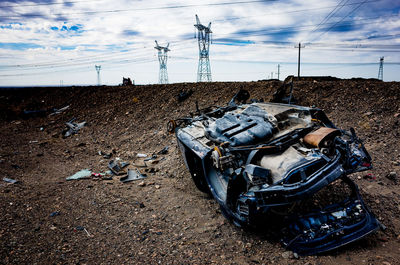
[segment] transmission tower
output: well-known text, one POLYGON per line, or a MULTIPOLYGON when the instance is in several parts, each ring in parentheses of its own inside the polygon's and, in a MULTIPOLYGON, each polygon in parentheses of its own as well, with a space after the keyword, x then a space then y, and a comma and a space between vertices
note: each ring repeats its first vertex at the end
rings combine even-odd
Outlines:
POLYGON ((378 77, 379 80, 383 80, 383 69, 384 57, 380 57, 380 64, 379 68, 378 77))
POLYGON ((99 86, 101 85, 100 74, 101 66, 99 65, 95 65, 95 67, 97 74, 97 85, 99 86))
POLYGON ((211 40, 210 35, 212 33, 211 28, 211 21, 207 27, 201 24, 199 19, 197 15, 196 16, 196 24, 194 25, 197 30, 197 35, 199 50, 199 59, 198 70, 197 81, 200 82, 210 82, 212 81, 211 74, 211 70, 209 58, 209 54, 210 40, 211 40))
POLYGON ((171 50, 167 47, 169 47, 169 42, 166 47, 159 46, 157 42, 158 41, 155 41, 156 45, 154 48, 158 50, 158 58, 160 66, 159 75, 159 84, 168 84, 167 62, 167 57, 168 59, 167 52, 171 50))

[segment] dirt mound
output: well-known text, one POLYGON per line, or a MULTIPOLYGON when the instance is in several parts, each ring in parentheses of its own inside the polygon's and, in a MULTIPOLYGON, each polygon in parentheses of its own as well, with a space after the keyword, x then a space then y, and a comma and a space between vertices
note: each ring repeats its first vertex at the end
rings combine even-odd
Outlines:
POLYGON ((166 124, 168 120, 186 116, 195 111, 196 101, 200 108, 212 105, 225 105, 240 88, 248 90, 252 98, 270 100, 274 91, 283 84, 279 81, 192 83, 119 87, 84 87, 34 88, 15 90, 5 90, 0 93, 1 136, 0 145, 0 168, 2 176, 22 181, 16 184, 1 183, 0 190, 1 227, 0 232, 0 263, 37 263, 41 264, 60 263, 100 263, 229 264, 288 263, 332 264, 395 263, 399 261, 400 233, 400 189, 395 179, 386 177, 391 171, 400 174, 400 82, 389 83, 373 80, 329 80, 313 79, 294 82, 294 95, 299 105, 316 106, 323 109, 336 125, 345 129, 354 128, 373 158, 374 168, 369 176, 364 173, 350 176, 360 187, 365 199, 379 219, 388 229, 328 255, 295 259, 283 249, 276 239, 239 229, 225 221, 216 202, 196 189, 183 163, 173 135, 166 133, 166 124), (145 162, 149 166, 138 170, 148 175, 145 180, 122 184, 117 176, 110 180, 95 178, 66 182, 67 177, 86 167, 95 172, 106 172, 109 160, 119 158, 132 164, 143 165, 143 158, 136 157, 139 152, 150 157, 165 147, 169 147, 167 154, 159 154, 155 160, 145 162), (87 125, 70 137, 63 138, 61 134, 67 122, 74 118, 76 122, 86 121, 87 125), (180 102, 177 95, 192 90, 192 95, 180 102), (112 153, 112 159, 104 158, 99 152, 112 153), (52 112, 67 106, 64 112, 49 116, 52 112))

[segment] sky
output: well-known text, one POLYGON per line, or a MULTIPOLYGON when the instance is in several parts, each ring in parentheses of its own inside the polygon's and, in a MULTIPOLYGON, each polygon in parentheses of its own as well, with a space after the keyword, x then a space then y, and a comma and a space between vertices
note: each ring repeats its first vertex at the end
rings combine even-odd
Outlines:
POLYGON ((377 78, 380 58, 384 57, 383 81, 400 81, 400 0, 251 0, 220 0, 210 1, 178 0, 174 1, 134 0, 1 0, 0 5, 0 86, 51 86, 96 85, 98 81, 95 65, 100 65, 100 83, 106 85, 117 85, 122 83, 122 77, 129 77, 137 84, 154 84, 159 82, 159 64, 154 40, 162 46, 169 44, 168 60, 167 64, 169 83, 196 82, 199 57, 198 43, 195 37, 195 14, 199 16, 201 23, 207 26, 211 22, 211 42, 209 54, 213 81, 254 81, 271 78, 278 78, 282 80, 289 75, 297 75, 298 46, 301 42, 301 76, 329 75, 344 78, 360 77, 367 78, 377 78))

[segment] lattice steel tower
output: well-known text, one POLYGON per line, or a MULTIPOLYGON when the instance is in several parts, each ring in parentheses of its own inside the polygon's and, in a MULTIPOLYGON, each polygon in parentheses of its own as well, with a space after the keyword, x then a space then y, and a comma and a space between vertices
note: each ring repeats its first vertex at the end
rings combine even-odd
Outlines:
POLYGON ((99 86, 101 85, 100 74, 101 66, 99 65, 95 65, 95 67, 97 74, 97 85, 99 86))
POLYGON ((157 42, 158 41, 155 41, 156 45, 154 48, 158 50, 158 58, 160 66, 159 73, 159 84, 168 84, 167 62, 167 57, 168 59, 167 52, 171 50, 167 47, 169 47, 169 42, 166 47, 159 46, 157 42))
POLYGON ((384 57, 381 57, 380 60, 380 64, 379 68, 378 77, 379 80, 383 80, 383 69, 384 57))
POLYGON ((200 82, 207 81, 205 82, 210 82, 212 81, 211 74, 211 70, 209 58, 209 50, 211 37, 210 36, 211 32, 212 34, 211 27, 211 21, 207 27, 201 24, 199 19, 197 15, 196 16, 196 23, 198 23, 194 25, 197 30, 197 35, 199 50, 199 57, 198 72, 197 81, 200 82))

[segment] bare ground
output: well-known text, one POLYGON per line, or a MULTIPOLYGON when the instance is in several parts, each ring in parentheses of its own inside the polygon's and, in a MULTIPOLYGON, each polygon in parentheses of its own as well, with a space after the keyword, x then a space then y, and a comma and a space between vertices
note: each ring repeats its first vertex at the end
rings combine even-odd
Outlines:
POLYGON ((122 87, 85 87, 37 88, 0 92, 0 170, 1 176, 19 180, 17 184, 0 183, 0 264, 86 264, 101 263, 124 264, 327 264, 400 264, 400 189, 398 183, 385 177, 391 172, 400 173, 400 82, 387 83, 370 80, 352 80, 318 81, 296 81, 294 95, 299 105, 316 106, 323 109, 335 124, 344 129, 354 128, 373 158, 374 168, 371 172, 376 179, 364 178, 366 173, 350 176, 361 188, 364 199, 382 223, 387 226, 387 230, 378 232, 362 240, 327 254, 296 259, 281 246, 278 238, 270 233, 262 234, 237 228, 225 220, 214 200, 196 189, 184 164, 173 136, 166 132, 166 121, 194 113, 196 100, 202 108, 212 104, 223 105, 241 88, 248 89, 253 98, 269 100, 280 81, 265 81, 241 83, 192 83, 122 87), (109 159, 98 156, 99 151, 114 152, 113 158, 118 157, 131 163, 130 168, 142 162, 135 154, 157 152, 169 145, 169 154, 159 156, 160 162, 139 169, 148 175, 147 179, 123 184, 117 176, 110 180, 90 179, 66 182, 67 177, 84 168, 97 172, 106 172, 109 159), (89 123, 75 135, 64 139, 61 135, 65 122, 74 117, 78 122, 84 120, 89 123), (59 108, 70 104, 69 109, 60 115, 23 118, 22 111, 59 108), (179 104, 176 96, 180 91, 189 89, 195 93, 185 101, 179 104), (56 211, 59 215, 51 216, 56 211))

